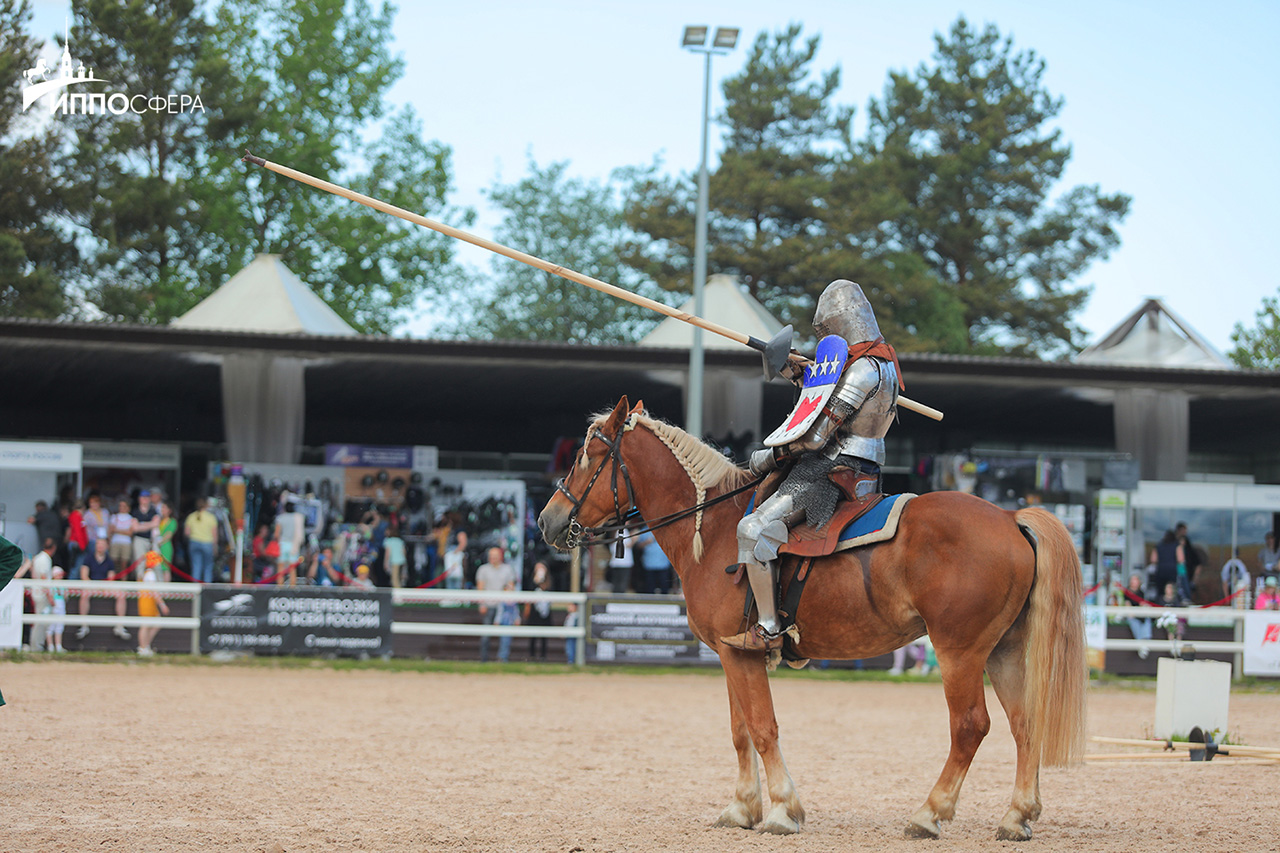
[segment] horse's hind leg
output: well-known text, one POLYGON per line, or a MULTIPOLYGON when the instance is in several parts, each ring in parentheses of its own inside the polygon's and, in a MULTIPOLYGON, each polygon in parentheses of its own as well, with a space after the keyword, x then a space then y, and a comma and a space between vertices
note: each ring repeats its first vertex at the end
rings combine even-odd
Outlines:
POLYGON ((738 778, 733 801, 726 807, 714 825, 718 827, 736 827, 750 829, 762 819, 761 789, 755 750, 740 703, 734 692, 732 681, 727 680, 728 685, 732 739, 738 759, 738 778))
POLYGON ((776 834, 791 834, 799 831, 805 820, 805 814, 786 766, 778 742, 778 732, 767 673, 762 656, 727 648, 722 648, 721 659, 731 694, 737 701, 748 733, 763 762, 771 806, 759 830, 776 834))
POLYGON ((1033 754, 1029 747, 1030 727, 1025 700, 1024 682, 1026 666, 1025 655, 1025 622, 1020 620, 996 648, 988 662, 986 669, 998 698, 1005 710, 1016 745, 1017 755, 1015 784, 1010 808, 997 827, 997 840, 1028 840, 1033 836, 1030 823, 1040 817, 1041 807, 1038 785, 1039 756, 1033 754))
POLYGON ((955 652, 936 648, 950 718, 951 748, 944 768, 925 802, 912 817, 906 829, 906 836, 916 838, 937 838, 941 832, 940 822, 952 820, 960 789, 977 748, 989 730, 990 720, 986 709, 982 673, 982 661, 970 650, 955 652))

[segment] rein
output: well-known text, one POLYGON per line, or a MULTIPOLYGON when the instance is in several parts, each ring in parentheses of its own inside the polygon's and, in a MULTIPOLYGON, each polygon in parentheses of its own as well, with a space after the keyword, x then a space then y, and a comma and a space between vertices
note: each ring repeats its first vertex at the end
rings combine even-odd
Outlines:
MULTIPOLYGON (((572 504, 566 543, 571 548, 596 540, 616 538, 620 551, 625 538, 635 538, 638 534, 624 535, 631 512, 624 516, 617 488, 618 473, 621 469, 628 496, 629 508, 634 512, 634 493, 628 470, 620 454, 621 438, 628 427, 624 427, 612 440, 597 429, 588 439, 599 438, 609 449, 608 457, 602 460, 593 473, 580 498, 573 495, 565 484, 567 477, 558 481, 555 486, 572 504), (588 528, 581 525, 577 518, 583 504, 609 461, 612 463, 610 482, 616 512, 603 524, 588 528)), ((750 482, 710 499, 646 523, 648 529, 653 530, 668 526, 756 487, 764 480, 762 476, 750 482)))
MULTIPOLYGON (((694 515, 699 512, 757 487, 766 478, 762 476, 725 493, 692 506, 661 517, 650 522, 646 520, 645 527, 650 530, 659 529, 694 515)), ((616 536, 620 539, 635 538, 641 534, 620 535, 628 526, 623 519, 623 523, 605 525, 589 528, 582 528, 582 532, 592 537, 609 538, 616 536)), ((631 517, 630 512, 627 517, 631 517)))

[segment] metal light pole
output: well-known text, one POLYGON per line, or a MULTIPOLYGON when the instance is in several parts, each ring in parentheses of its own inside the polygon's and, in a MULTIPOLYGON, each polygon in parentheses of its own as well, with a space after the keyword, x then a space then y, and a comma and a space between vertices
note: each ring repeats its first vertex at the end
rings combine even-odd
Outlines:
MULTIPOLYGON (((711 81, 711 59, 713 55, 726 53, 735 47, 739 32, 738 28, 717 27, 711 46, 705 46, 709 29, 707 26, 687 26, 684 31, 682 46, 696 53, 704 54, 705 62, 700 165, 699 171, 695 226, 695 250, 693 283, 694 299, 694 315, 704 317, 704 290, 707 267, 708 158, 711 81)), ((703 430, 703 375, 704 359, 703 330, 695 325, 690 355, 686 430, 696 437, 701 437, 703 430)))

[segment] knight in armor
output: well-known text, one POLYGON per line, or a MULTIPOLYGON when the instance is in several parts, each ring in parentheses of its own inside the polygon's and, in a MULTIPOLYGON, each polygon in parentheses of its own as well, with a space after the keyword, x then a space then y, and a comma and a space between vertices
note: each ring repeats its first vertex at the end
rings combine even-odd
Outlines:
POLYGON ((844 465, 865 478, 857 483, 858 496, 880 491, 880 468, 885 460, 884 437, 895 416, 900 383, 896 353, 883 339, 871 307, 858 284, 840 279, 830 284, 819 298, 813 324, 820 339, 812 362, 793 356, 783 375, 800 386, 800 399, 786 421, 764 440, 765 447, 752 454, 748 467, 757 477, 779 468, 789 469, 775 492, 741 520, 737 528, 739 556, 757 604, 758 621, 745 632, 720 639, 728 645, 750 651, 771 651, 781 647, 782 638, 776 600, 776 564, 780 548, 788 541, 790 528, 803 520, 819 530, 831 519, 841 492, 829 476, 833 469, 844 465))

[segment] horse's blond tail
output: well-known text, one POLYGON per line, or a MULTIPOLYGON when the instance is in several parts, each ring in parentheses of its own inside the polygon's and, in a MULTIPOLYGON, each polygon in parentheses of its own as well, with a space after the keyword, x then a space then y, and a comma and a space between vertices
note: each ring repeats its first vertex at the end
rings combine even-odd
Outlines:
POLYGON ((1070 533, 1053 514, 1041 508, 1030 508, 1016 512, 1016 522, 1033 534, 1036 544, 1036 573, 1030 596, 1029 627, 1025 681, 1025 708, 1028 720, 1031 755, 1039 755, 1044 765, 1067 765, 1079 762, 1084 750, 1087 676, 1082 611, 1082 586, 1080 565, 1070 533))

